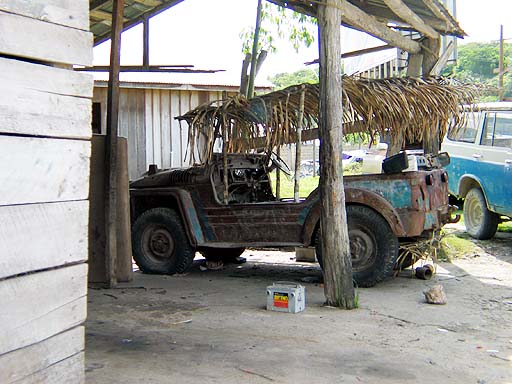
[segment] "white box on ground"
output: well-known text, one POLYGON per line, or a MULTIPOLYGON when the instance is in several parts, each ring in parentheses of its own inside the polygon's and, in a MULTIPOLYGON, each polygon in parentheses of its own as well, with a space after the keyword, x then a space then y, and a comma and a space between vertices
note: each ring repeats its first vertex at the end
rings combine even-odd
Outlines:
POLYGON ((282 312, 297 313, 305 310, 305 287, 301 285, 291 282, 275 282, 272 286, 268 286, 266 291, 267 293, 267 310, 279 311, 282 312))

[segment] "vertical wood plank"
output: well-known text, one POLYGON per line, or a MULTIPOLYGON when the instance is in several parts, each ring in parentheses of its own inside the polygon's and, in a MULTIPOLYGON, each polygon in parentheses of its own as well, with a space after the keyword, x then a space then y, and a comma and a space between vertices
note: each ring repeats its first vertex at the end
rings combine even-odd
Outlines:
POLYGON ((152 107, 153 113, 152 112, 153 122, 152 121, 153 128, 153 153, 154 163, 158 165, 159 168, 162 168, 162 135, 160 103, 160 90, 151 90, 153 97, 152 103, 152 107))
MULTIPOLYGON (((134 176, 137 178, 141 175, 147 170, 148 166, 146 162, 147 145, 146 143, 145 110, 145 94, 144 90, 135 90, 136 96, 135 95, 136 102, 136 127, 137 155, 137 174, 134 176)), ((130 179, 132 176, 130 173, 130 179)))
MULTIPOLYGON (((187 166, 190 164, 190 160, 191 156, 188 150, 188 141, 189 129, 187 124, 182 124, 180 127, 180 136, 181 160, 182 158, 181 166, 187 166)), ((185 92, 180 91, 180 115, 184 114, 190 110, 190 95, 189 91, 183 91, 185 92)))
POLYGON ((180 115, 180 91, 171 91, 170 97, 171 99, 171 118, 172 116, 171 125, 171 145, 172 167, 181 167, 182 165, 181 140, 180 129, 180 125, 178 121, 173 118, 180 115))
POLYGON ((145 144, 146 152, 146 168, 151 164, 155 164, 154 151, 154 139, 153 116, 153 110, 152 106, 153 102, 153 95, 152 90, 146 88, 145 93, 145 130, 146 146, 145 144))
POLYGON ((162 168, 169 168, 171 165, 171 119, 170 90, 162 90, 161 95, 161 109, 160 107, 161 115, 161 125, 162 139, 161 143, 162 155, 162 168))

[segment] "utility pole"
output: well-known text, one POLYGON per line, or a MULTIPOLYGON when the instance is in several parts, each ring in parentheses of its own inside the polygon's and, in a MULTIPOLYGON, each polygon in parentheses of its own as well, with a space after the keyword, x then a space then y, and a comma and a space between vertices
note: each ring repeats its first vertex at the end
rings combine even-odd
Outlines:
POLYGON ((499 63, 499 67, 498 71, 499 71, 498 77, 499 99, 499 101, 503 101, 504 91, 503 87, 504 69, 504 44, 503 29, 503 25, 500 25, 500 42, 499 63))

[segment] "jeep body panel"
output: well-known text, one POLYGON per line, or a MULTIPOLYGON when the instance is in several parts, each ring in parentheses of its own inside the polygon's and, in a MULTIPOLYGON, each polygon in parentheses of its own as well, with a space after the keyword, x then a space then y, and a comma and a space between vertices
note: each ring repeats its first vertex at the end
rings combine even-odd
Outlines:
MULTIPOLYGON (((132 216, 133 221, 145 210, 157 207, 173 208, 180 213, 190 242, 194 247, 214 247, 221 248, 306 246, 313 245, 318 227, 320 211, 319 190, 315 190, 305 199, 295 203, 292 199, 277 200, 271 195, 270 182, 266 169, 262 170, 262 159, 256 155, 230 155, 229 171, 230 183, 230 204, 221 203, 224 188, 223 181, 223 164, 220 158, 208 165, 185 169, 161 171, 131 183, 130 188, 132 216)), ((439 228, 449 220, 448 191, 444 170, 436 169, 428 171, 415 171, 387 175, 383 174, 344 177, 346 204, 366 205, 383 216, 397 237, 416 237, 439 228)))

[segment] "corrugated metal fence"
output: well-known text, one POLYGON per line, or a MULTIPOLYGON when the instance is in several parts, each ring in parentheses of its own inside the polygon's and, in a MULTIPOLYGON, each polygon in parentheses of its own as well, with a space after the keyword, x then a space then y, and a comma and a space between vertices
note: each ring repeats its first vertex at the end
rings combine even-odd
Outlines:
MULTIPOLYGON (((188 166, 191 156, 187 153, 188 145, 188 127, 186 123, 181 124, 173 118, 181 115, 203 103, 223 98, 221 90, 186 90, 139 88, 121 88, 120 100, 119 135, 128 138, 128 163, 130 180, 136 179, 148 169, 149 164, 157 164, 159 168, 179 167, 188 166)), ((101 134, 106 131, 106 110, 107 88, 95 86, 93 102, 101 104, 101 134)))

